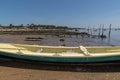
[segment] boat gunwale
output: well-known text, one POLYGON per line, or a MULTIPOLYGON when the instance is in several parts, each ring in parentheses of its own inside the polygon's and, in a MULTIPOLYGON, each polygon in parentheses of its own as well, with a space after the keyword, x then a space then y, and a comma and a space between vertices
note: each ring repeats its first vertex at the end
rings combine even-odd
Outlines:
MULTIPOLYGON (((24 56, 34 56, 34 57, 57 57, 57 58, 94 58, 95 57, 97 58, 97 57, 107 57, 107 56, 120 56, 120 53, 119 52, 114 52, 114 53, 107 53, 106 55, 105 53, 100 53, 98 54, 98 53, 95 54, 95 53, 91 53, 90 56, 85 56, 84 54, 80 54, 79 56, 78 55, 75 55, 74 53, 63 53, 64 55, 61 55, 62 53, 51 53, 52 55, 50 56, 50 55, 42 55, 42 54, 50 54, 50 53, 41 53, 38 55, 38 53, 37 52, 32 52, 32 53, 37 53, 37 54, 31 55, 31 54, 26 54, 26 53, 23 53, 23 51, 22 52, 18 54, 18 52, 7 52, 7 51, 0 51, 0 52, 7 53, 7 54, 14 54, 14 55, 19 55, 20 56, 24 55, 24 56), (65 56, 65 54, 67 54, 67 56, 65 56), (74 54, 74 56, 70 54, 74 54), (104 55, 101 55, 101 54, 104 54, 104 55), (110 54, 112 54, 110 55, 110 54), (116 53, 116 54, 115 53, 116 53), (68 55, 69 54, 69 55, 68 55), (71 56, 70 55, 71 55, 71 56), (82 56, 81 56, 82 55, 82 56), (96 56, 97 55, 97 56, 96 56)), ((76 53, 76 54, 79 54, 79 53, 76 53)))

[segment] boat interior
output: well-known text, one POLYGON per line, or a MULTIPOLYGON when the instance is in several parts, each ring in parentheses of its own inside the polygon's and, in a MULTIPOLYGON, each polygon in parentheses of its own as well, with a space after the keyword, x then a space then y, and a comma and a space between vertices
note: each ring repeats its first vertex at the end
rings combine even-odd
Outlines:
POLYGON ((57 46, 46 46, 32 45, 26 45, 16 44, 12 44, 13 46, 26 49, 27 50, 34 52, 38 52, 37 51, 39 52, 40 51, 44 53, 64 53, 62 52, 71 53, 82 53, 87 50, 88 52, 91 53, 111 53, 120 52, 120 46, 92 46, 86 47, 82 46, 84 49, 86 49, 86 50, 82 50, 80 45, 79 47, 71 47, 57 46))

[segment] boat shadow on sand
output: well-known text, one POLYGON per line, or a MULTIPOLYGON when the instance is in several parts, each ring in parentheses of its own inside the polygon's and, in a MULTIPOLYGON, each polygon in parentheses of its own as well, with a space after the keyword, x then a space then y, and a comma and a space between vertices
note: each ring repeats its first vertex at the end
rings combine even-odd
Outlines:
POLYGON ((11 67, 15 68, 28 69, 42 70, 46 70, 59 71, 63 71, 78 72, 99 72, 97 73, 102 72, 107 72, 105 73, 110 72, 120 72, 120 61, 109 62, 99 63, 80 63, 76 64, 72 63, 70 64, 66 63, 68 64, 64 63, 57 63, 41 62, 29 61, 17 59, 13 59, 4 57, 1 57, 0 60, 0 66, 11 67))

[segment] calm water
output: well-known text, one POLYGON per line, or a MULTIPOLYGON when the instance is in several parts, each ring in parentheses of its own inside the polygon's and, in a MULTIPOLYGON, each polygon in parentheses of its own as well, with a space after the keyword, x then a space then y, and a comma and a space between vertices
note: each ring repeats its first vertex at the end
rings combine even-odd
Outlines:
POLYGON ((113 45, 119 45, 120 47, 120 30, 112 30, 111 33, 110 43, 113 45))
POLYGON ((78 38, 74 37, 71 37, 75 40, 73 41, 67 41, 66 44, 68 46, 72 46, 70 45, 75 46, 83 45, 86 46, 110 46, 111 45, 120 46, 120 39, 119 34, 120 36, 120 30, 113 29, 111 30, 110 39, 108 37, 109 33, 109 29, 104 29, 104 31, 101 30, 99 31, 99 29, 92 29, 88 31, 87 29, 83 29, 78 31, 79 32, 86 32, 92 35, 99 35, 99 34, 100 31, 100 36, 101 35, 103 31, 104 36, 105 34, 107 38, 102 38, 104 39, 100 38, 91 36, 92 37, 86 37, 82 38, 80 35, 78 38), (69 42, 71 43, 68 43, 69 42))
MULTIPOLYGON (((96 38, 95 37, 96 42, 100 43, 102 45, 113 45, 120 46, 120 30, 118 30, 112 29, 111 32, 110 39, 110 43, 108 39, 109 31, 110 30, 105 29, 107 30, 104 30, 103 34, 107 36, 108 37, 104 39, 96 38)), ((99 34, 99 31, 97 29, 96 31, 92 31, 92 32, 89 31, 90 34, 97 35, 99 34)), ((102 35, 102 30, 101 33, 102 35)))

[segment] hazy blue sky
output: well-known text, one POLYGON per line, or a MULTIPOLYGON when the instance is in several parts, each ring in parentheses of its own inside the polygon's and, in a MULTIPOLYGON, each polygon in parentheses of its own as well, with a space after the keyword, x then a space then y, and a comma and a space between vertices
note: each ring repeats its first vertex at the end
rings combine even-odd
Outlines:
POLYGON ((94 25, 105 24, 107 25, 111 23, 111 24, 120 26, 120 0, 0 0, 0 23, 4 25, 7 25, 11 23, 14 24, 26 24, 30 23, 43 24, 50 24, 61 25, 74 26, 76 27, 81 26, 94 25))

